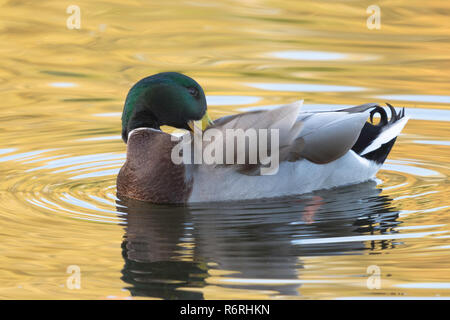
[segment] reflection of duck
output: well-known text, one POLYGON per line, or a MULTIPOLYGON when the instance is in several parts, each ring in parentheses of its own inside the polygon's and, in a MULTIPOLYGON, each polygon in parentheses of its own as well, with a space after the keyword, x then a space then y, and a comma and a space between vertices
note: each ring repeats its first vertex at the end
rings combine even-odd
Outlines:
POLYGON ((126 232, 122 246, 122 250, 125 263, 122 280, 132 285, 129 289, 133 295, 158 297, 166 299, 202 299, 202 293, 175 290, 180 287, 201 287, 205 285, 204 280, 206 276, 206 267, 204 263, 184 261, 179 253, 182 249, 179 245, 182 240, 185 230, 185 222, 189 213, 187 209, 182 207, 168 207, 152 205, 144 202, 126 200, 119 203, 128 207, 118 207, 119 211, 128 212, 126 232))
MULTIPOLYGON (((207 114, 206 98, 200 85, 192 79, 179 73, 170 72, 154 75, 140 80, 129 90, 122 117, 122 137, 127 144, 127 160, 118 175, 117 184, 118 194, 131 198, 160 203, 202 202, 269 198, 310 192, 315 190, 363 182, 372 178, 379 169, 389 153, 397 137, 408 120, 403 111, 397 114, 391 106, 392 116, 389 122, 383 108, 373 103, 336 111, 324 112, 300 112, 301 103, 295 103, 270 110, 262 110, 223 117, 212 123, 207 114), (224 154, 205 163, 206 159, 200 164, 177 163, 173 158, 173 152, 182 140, 161 131, 160 126, 165 125, 185 129, 193 128, 192 121, 201 119, 203 123, 204 135, 224 138, 224 143, 219 145, 224 154), (260 136, 262 129, 269 141, 263 140, 248 142, 245 150, 237 150, 234 134, 241 132, 247 134, 248 130, 260 136), (376 111, 382 116, 378 126, 365 121, 370 115, 371 120, 376 111), (234 146, 227 149, 232 141, 234 146)), ((217 156, 217 150, 207 143, 198 149, 194 139, 190 139, 189 149, 200 150, 201 155, 212 148, 217 156)), ((189 137, 196 136, 188 133, 189 137)))
POLYGON ((274 294, 298 296, 301 283, 299 271, 302 267, 301 258, 305 256, 353 254, 363 254, 365 250, 381 249, 394 245, 390 240, 366 242, 360 241, 304 244, 296 244, 297 239, 316 239, 358 236, 393 232, 397 222, 398 212, 392 209, 391 198, 380 196, 374 182, 364 184, 328 191, 317 192, 312 196, 306 195, 300 198, 289 198, 275 201, 237 202, 221 206, 172 206, 156 205, 129 199, 118 200, 117 210, 127 213, 127 225, 123 245, 123 255, 125 262, 122 279, 129 284, 131 295, 158 297, 169 299, 201 299, 204 295, 198 291, 183 290, 183 288, 201 288, 207 286, 207 278, 222 287, 256 290, 271 290, 274 294), (210 269, 228 270, 231 274, 217 278, 212 277, 210 269), (304 213, 308 214, 308 221, 304 221, 304 213))

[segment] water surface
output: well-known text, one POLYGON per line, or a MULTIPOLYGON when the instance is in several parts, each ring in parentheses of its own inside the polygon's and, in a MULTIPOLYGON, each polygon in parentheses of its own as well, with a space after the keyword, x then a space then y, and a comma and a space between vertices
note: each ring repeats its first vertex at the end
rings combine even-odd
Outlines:
POLYGON ((168 1, 80 1, 81 30, 66 29, 66 3, 50 1, 2 1, 0 13, 0 92, 0 220, 0 298, 45 299, 139 299, 144 298, 191 299, 314 299, 450 297, 449 135, 450 107, 450 3, 439 1, 401 1, 379 4, 382 13, 381 30, 367 29, 367 1, 208 1, 204 0, 168 1), (196 79, 205 89, 212 118, 256 108, 268 108, 304 98, 306 110, 325 110, 371 102, 390 102, 395 106, 404 106, 411 118, 374 182, 283 199, 229 203, 221 205, 163 206, 116 198, 115 178, 125 159, 125 145, 120 139, 120 115, 127 90, 140 78, 162 71, 180 71, 196 79), (81 289, 70 289, 68 267, 77 266, 81 273, 81 289), (375 277, 381 281, 374 287, 375 277))

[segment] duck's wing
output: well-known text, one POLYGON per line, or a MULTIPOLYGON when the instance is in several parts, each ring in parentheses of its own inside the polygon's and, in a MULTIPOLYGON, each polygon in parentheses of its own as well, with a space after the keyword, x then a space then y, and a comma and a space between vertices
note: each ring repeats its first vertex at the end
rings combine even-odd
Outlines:
POLYGON ((299 135, 298 139, 304 140, 304 148, 300 151, 299 155, 314 163, 323 164, 336 160, 348 152, 355 144, 369 116, 368 111, 380 106, 376 104, 371 103, 346 109, 328 112, 309 112, 299 114, 298 121, 303 121, 303 128, 299 135))
POLYGON ((275 129, 279 130, 280 146, 290 144, 298 135, 301 129, 301 123, 298 119, 303 100, 292 103, 270 110, 263 110, 244 113, 223 117, 214 121, 214 125, 207 129, 214 128, 224 132, 229 129, 234 130, 245 130, 275 129))
MULTIPOLYGON (((245 164, 249 164, 249 153, 253 152, 258 159, 258 163, 265 162, 264 155, 271 155, 273 146, 271 141, 274 130, 278 133, 278 145, 280 161, 287 161, 291 152, 297 153, 302 147, 302 141, 297 139, 302 129, 303 122, 298 119, 303 100, 294 103, 282 106, 275 109, 255 111, 228 116, 223 117, 214 121, 214 124, 205 130, 204 135, 214 134, 212 130, 218 130, 223 138, 224 142, 223 164, 230 163, 236 163, 236 159, 245 159, 245 164), (227 156, 225 146, 230 139, 234 139, 233 143, 234 149, 232 153, 232 161, 227 156), (238 135, 243 136, 247 138, 244 149, 237 147, 238 135), (264 130, 267 138, 263 147, 261 140, 261 129, 264 130), (250 145, 251 137, 255 138, 252 142, 256 145, 250 145), (265 148, 264 152, 261 152, 260 148, 265 148)), ((256 166, 243 166, 253 170, 256 166)), ((240 169, 244 168, 241 165, 240 169)))
MULTIPOLYGON (((401 120, 404 115, 404 110, 397 114, 392 106, 388 105, 392 113, 392 118, 388 122, 386 112, 376 103, 370 103, 334 111, 300 112, 301 102, 292 104, 269 110, 263 110, 228 116, 215 120, 214 125, 210 127, 222 131, 226 139, 225 133, 227 129, 240 129, 244 130, 253 129, 279 129, 279 145, 278 162, 305 159, 318 164, 325 164, 340 158, 352 149, 361 155, 372 151, 384 143, 396 137, 408 119, 401 120), (367 122, 369 115, 371 123, 374 113, 379 113, 382 118, 377 126, 367 122)), ((253 174, 260 166, 237 166, 238 170, 243 171, 249 169, 253 174)), ((269 138, 267 148, 272 155, 272 152, 269 138)), ((249 145, 246 145, 245 152, 249 153, 249 145)), ((261 147, 259 143, 257 148, 261 147)), ((245 157, 247 163, 248 157, 245 157)))
POLYGON ((227 129, 270 129, 279 129, 279 146, 280 150, 279 161, 294 161, 305 158, 315 163, 323 164, 337 159, 349 151, 356 142, 369 115, 368 111, 380 106, 374 102, 350 108, 327 112, 300 112, 303 100, 295 103, 286 105, 272 110, 261 110, 228 116, 223 117, 214 121, 214 125, 208 128, 220 129, 224 134, 227 129))

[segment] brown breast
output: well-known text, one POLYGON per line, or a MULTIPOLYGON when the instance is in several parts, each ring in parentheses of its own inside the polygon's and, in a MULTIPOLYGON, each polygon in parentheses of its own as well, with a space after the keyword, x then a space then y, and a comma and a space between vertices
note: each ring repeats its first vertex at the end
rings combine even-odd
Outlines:
POLYGON ((171 154, 172 148, 179 142, 175 141, 171 141, 171 135, 160 131, 148 128, 141 128, 132 132, 128 140, 127 149, 127 158, 117 177, 117 192, 118 196, 131 198, 156 203, 185 203, 188 199, 192 190, 192 179, 186 179, 186 168, 184 164, 178 165, 174 164, 171 159, 171 154))

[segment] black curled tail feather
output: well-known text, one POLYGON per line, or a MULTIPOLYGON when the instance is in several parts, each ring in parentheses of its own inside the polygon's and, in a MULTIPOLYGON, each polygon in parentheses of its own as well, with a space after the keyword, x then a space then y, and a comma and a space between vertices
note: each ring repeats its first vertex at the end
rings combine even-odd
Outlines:
POLYGON ((379 148, 373 151, 363 155, 362 157, 366 158, 366 159, 374 161, 380 164, 383 164, 390 152, 396 140, 396 137, 389 141, 389 142, 384 144, 379 148))
MULTIPOLYGON (((362 152, 386 129, 400 119, 403 118, 405 113, 404 108, 397 113, 392 105, 386 103, 391 112, 391 117, 389 120, 385 109, 378 105, 374 106, 374 109, 370 111, 370 122, 366 122, 356 142, 352 148, 353 151, 361 155, 362 152), (376 113, 380 113, 380 122, 376 125, 373 124, 373 117, 376 113)), ((367 159, 374 161, 380 164, 384 163, 396 140, 396 137, 395 137, 380 147, 361 156, 367 159)))

